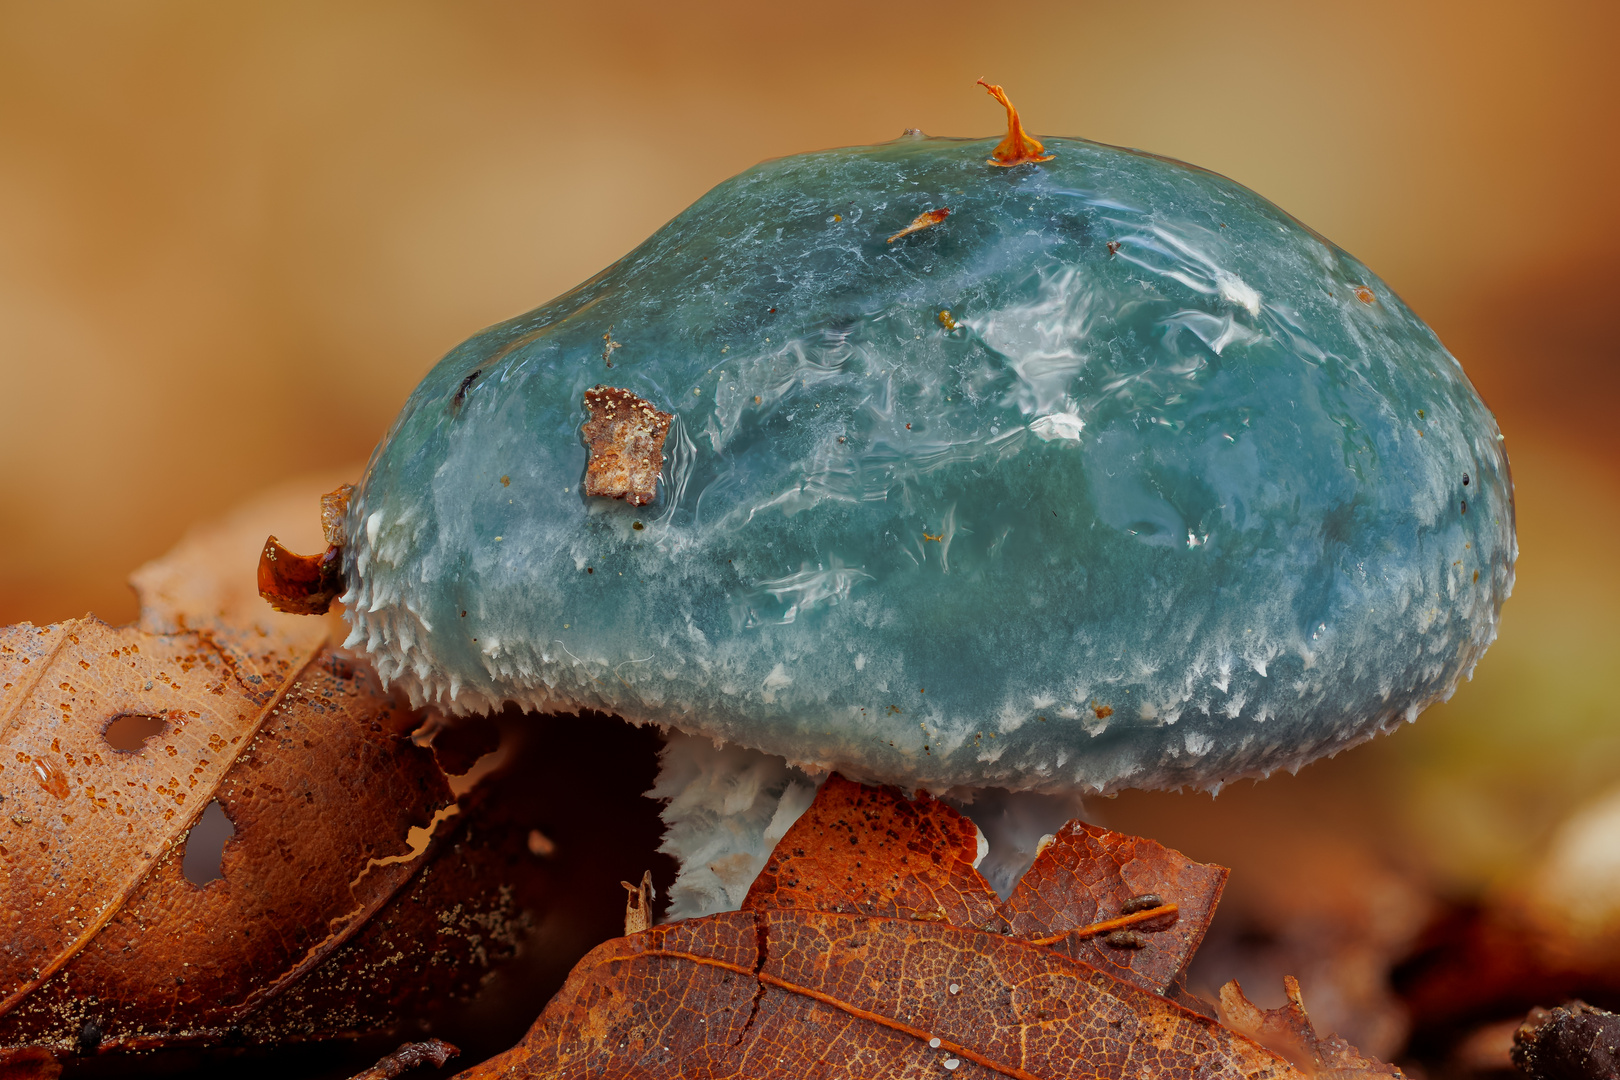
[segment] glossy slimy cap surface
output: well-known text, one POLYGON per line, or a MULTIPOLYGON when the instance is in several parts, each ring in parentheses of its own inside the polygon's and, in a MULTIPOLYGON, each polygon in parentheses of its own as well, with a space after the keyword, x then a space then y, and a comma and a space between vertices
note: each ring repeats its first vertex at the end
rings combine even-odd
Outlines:
POLYGON ((987 785, 1043 791, 1210 785, 1307 761, 1393 726, 1450 692, 1493 640, 1516 557, 1510 475, 1496 422, 1432 332, 1364 266, 1252 192, 1226 178, 1163 158, 1073 139, 1046 139, 1047 160, 1003 169, 986 163, 997 142, 919 137, 769 161, 719 186, 622 260, 569 294, 461 344, 423 380, 375 456, 348 512, 348 616, 385 676, 455 712, 515 702, 543 710, 600 709, 875 779, 934 789, 987 785), (645 506, 583 495, 585 392, 601 385, 627 390, 670 417, 656 497, 645 506))

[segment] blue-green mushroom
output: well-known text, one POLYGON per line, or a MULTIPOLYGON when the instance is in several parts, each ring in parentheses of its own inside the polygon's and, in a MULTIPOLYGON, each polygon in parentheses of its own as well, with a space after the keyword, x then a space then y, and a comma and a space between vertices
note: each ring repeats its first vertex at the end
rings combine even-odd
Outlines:
MULTIPOLYGON (((461 714, 513 703, 544 712, 598 710, 694 736, 682 745, 716 748, 714 770, 755 770, 765 754, 800 769, 965 796, 984 788, 1063 795, 1130 788, 1207 788, 1301 764, 1389 731, 1450 694, 1491 643, 1515 572, 1514 504, 1508 462, 1496 421, 1436 335, 1364 265, 1242 185, 1179 161, 1078 139, 1029 140, 1015 122, 1006 141, 923 137, 769 160, 719 185, 624 258, 564 296, 469 338, 425 376, 371 460, 346 512, 342 557, 351 640, 416 701, 461 714)), ((767 794, 752 829, 763 836, 803 786, 785 766, 749 780, 767 794)), ((694 784, 734 791, 691 762, 669 766, 668 797, 694 784)), ((735 903, 728 886, 690 911, 735 903)))

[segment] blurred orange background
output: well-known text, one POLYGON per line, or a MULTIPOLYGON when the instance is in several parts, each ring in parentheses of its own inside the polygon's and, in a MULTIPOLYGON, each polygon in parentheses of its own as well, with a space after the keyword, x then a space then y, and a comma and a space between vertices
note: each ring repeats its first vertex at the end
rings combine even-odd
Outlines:
MULTIPOLYGON (((442 353, 480 327, 537 305, 612 262, 713 185, 764 158, 817 148, 889 140, 908 126, 950 136, 999 134, 1004 117, 973 80, 984 75, 1007 86, 1031 130, 1136 146, 1210 167, 1251 186, 1367 262, 1440 333, 1501 419, 1517 480, 1523 559, 1498 644, 1450 704, 1433 708, 1414 729, 1301 775, 1221 796, 1225 824, 1314 790, 1358 793, 1321 809, 1399 837, 1443 892, 1478 893, 1524 864, 1568 809, 1620 778, 1620 711, 1609 685, 1620 659, 1620 471, 1615 294, 1620 285, 1619 6, 1603 2, 1114 3, 553 3, 150 3, 0 5, 0 622, 57 620, 91 611, 115 623, 135 616, 127 572, 257 490, 312 469, 361 463, 415 383, 442 353)), ((1210 858, 1224 854, 1189 803, 1125 797, 1115 810, 1210 858)))

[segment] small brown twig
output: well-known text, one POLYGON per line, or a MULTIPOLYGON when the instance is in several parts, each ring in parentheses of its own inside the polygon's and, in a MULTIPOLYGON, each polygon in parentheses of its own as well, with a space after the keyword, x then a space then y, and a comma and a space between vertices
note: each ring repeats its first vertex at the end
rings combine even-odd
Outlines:
POLYGON ((1176 914, 1179 910, 1177 904, 1170 903, 1095 923, 1046 937, 1025 940, 1030 944, 1039 945, 1051 945, 1070 937, 1082 938, 1095 936, 1165 916, 1176 914))
POLYGON ((371 1068, 354 1076, 350 1080, 394 1080, 403 1073, 424 1064, 439 1067, 451 1058, 459 1055, 460 1051, 456 1046, 436 1038, 420 1042, 404 1043, 392 1053, 382 1058, 371 1068))

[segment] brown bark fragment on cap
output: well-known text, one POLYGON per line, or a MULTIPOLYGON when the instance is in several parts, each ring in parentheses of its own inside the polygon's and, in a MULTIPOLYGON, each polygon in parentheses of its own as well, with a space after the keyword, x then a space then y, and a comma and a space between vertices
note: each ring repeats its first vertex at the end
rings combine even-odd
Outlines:
POLYGON ((631 392, 606 386, 597 386, 585 392, 584 403, 590 415, 583 429, 583 436, 590 453, 585 479, 585 495, 621 499, 638 506, 651 502, 656 494, 657 480, 663 464, 663 444, 673 418, 631 392))
POLYGON ((341 547, 333 543, 320 555, 300 556, 282 545, 271 535, 262 550, 258 571, 259 594, 276 610, 292 614, 314 615, 325 614, 334 600, 344 591, 342 568, 341 547))

